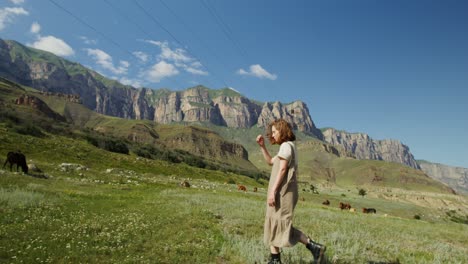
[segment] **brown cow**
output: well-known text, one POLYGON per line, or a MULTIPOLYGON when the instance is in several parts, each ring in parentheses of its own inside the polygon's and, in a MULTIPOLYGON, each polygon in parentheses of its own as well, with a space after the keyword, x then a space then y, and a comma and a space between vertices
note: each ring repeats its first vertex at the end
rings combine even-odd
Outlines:
POLYGON ((362 212, 365 213, 372 213, 376 214, 376 209, 372 208, 362 208, 362 212))
POLYGON ((190 187, 190 183, 186 180, 185 180, 179 184, 181 185, 179 186, 189 188, 190 187))
POLYGON ((257 190, 257 187, 254 187, 253 190, 253 192, 257 192, 258 188, 257 190))
POLYGON ((326 206, 330 205, 330 201, 328 199, 323 202, 321 203, 324 205, 328 205, 326 206))
POLYGON ((239 191, 243 191, 246 192, 247 190, 247 188, 243 185, 238 184, 238 189, 239 191))
POLYGON ((339 207, 341 210, 347 209, 345 210, 347 210, 351 209, 351 205, 348 203, 344 203, 340 202, 339 207))

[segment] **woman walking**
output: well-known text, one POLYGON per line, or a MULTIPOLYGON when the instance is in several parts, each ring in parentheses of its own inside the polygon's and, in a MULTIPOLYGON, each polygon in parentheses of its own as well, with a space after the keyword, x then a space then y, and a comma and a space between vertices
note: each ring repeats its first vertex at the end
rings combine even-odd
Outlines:
POLYGON ((298 161, 296 148, 294 142, 296 138, 289 123, 282 118, 273 122, 269 125, 267 135, 271 144, 277 144, 281 146, 277 155, 272 158, 267 149, 262 135, 258 135, 256 140, 260 147, 265 161, 272 167, 267 196, 267 205, 264 229, 264 241, 266 245, 270 246, 271 256, 269 264, 281 264, 280 252, 280 248, 293 246, 298 242, 302 242, 312 254, 316 263, 320 263, 323 257, 326 247, 313 241, 307 236, 299 230, 293 227, 293 212, 298 200, 297 171, 298 161))

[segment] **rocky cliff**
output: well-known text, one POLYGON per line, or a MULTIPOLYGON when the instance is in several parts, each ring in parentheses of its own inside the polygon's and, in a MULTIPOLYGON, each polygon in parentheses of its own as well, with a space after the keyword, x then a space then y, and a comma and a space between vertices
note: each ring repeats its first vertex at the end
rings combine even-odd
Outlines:
POLYGON ((417 161, 423 171, 429 176, 434 179, 444 183, 451 187, 456 191, 462 193, 468 194, 468 168, 454 167, 436 163, 432 163, 423 161, 417 161))
POLYGON ((256 125, 261 127, 276 118, 284 118, 293 124, 295 128, 318 138, 322 138, 321 132, 315 126, 305 103, 298 101, 288 104, 277 102, 264 104, 255 102, 230 89, 214 90, 201 86, 194 87, 183 91, 157 90, 146 88, 137 89, 106 78, 101 75, 78 64, 68 61, 48 52, 26 47, 14 41, 0 39, 0 76, 21 84, 29 86, 44 92, 49 92, 79 95, 84 106, 102 114, 130 119, 149 119, 160 123, 183 122, 209 122, 217 125, 238 128, 247 128, 256 125))
POLYGON ((25 94, 24 94, 15 100, 15 105, 21 105, 28 106, 43 114, 48 117, 58 121, 65 121, 65 118, 52 110, 47 104, 37 97, 25 94))
POLYGON ((333 129, 327 129, 323 132, 324 140, 331 144, 341 146, 346 150, 354 154, 357 159, 367 159, 389 161, 404 164, 414 168, 421 169, 411 153, 409 147, 396 140, 392 140, 388 139, 384 140, 375 140, 371 138, 366 134, 362 133, 350 133, 333 129))
POLYGON ((283 104, 279 102, 269 103, 268 102, 263 105, 260 115, 258 119, 258 126, 263 127, 267 126, 270 122, 276 119, 282 118, 292 124, 294 129, 305 132, 308 132, 314 135, 319 139, 323 139, 323 136, 320 130, 317 129, 315 125, 310 116, 309 111, 306 104, 301 101, 296 101, 292 103, 283 105, 283 104))

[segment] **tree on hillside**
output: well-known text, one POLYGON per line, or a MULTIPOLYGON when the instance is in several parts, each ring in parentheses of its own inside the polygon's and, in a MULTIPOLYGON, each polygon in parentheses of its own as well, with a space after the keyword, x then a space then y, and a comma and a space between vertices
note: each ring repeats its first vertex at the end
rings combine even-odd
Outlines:
POLYGON ((366 190, 365 190, 361 188, 359 191, 359 196, 360 194, 363 198, 367 193, 366 190))

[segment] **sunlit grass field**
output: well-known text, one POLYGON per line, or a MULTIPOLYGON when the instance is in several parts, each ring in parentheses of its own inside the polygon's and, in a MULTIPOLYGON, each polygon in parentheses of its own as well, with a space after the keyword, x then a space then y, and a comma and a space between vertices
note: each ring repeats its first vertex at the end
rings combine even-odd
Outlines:
MULTIPOLYGON (((11 172, 7 169, 0 170, 0 262, 5 263, 266 263, 269 253, 262 241, 266 191, 266 182, 234 174, 195 168, 185 165, 145 159, 134 156, 106 152, 80 140, 50 135, 43 139, 11 133, 2 128, 0 132, 0 154, 3 160, 9 150, 21 149, 26 155, 28 162, 40 168, 43 172, 32 172, 33 176, 47 176, 47 179, 11 172), (247 192, 241 192, 233 182, 247 185, 247 192), (183 179, 191 183, 190 189, 178 186, 183 179), (259 192, 253 192, 253 187, 257 187, 259 192)), ((448 207, 463 211, 466 207, 466 197, 447 194, 416 193, 398 189, 380 190, 368 190, 368 196, 360 197, 355 189, 319 188, 319 194, 312 193, 307 183, 300 186, 300 200, 296 209, 295 226, 328 247, 326 263, 468 263, 468 225, 450 221, 442 209, 412 202, 411 196, 423 196, 434 201, 444 200, 448 207), (339 201, 350 202, 357 212, 341 211, 338 207, 339 201), (368 215, 359 211, 361 207, 377 208, 377 214, 368 215), (328 208, 320 203, 327 198, 332 202, 328 208), (420 220, 414 219, 415 214, 421 216, 420 220)), ((283 263, 310 263, 311 256, 302 245, 282 250, 283 263)))

